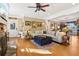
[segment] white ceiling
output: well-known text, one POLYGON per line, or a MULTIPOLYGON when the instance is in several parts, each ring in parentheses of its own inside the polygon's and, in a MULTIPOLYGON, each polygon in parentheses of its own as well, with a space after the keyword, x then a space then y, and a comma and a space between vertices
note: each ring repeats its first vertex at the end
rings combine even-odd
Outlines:
POLYGON ((59 21, 63 22, 72 21, 76 21, 77 19, 78 17, 79 19, 79 12, 75 12, 77 13, 73 13, 71 14, 58 17, 52 19, 52 21, 56 21, 59 22, 59 21))
MULTIPOLYGON (((23 16, 35 18, 45 19, 51 17, 49 16, 53 17, 51 16, 54 15, 60 12, 64 11, 68 9, 70 9, 78 5, 79 4, 72 5, 74 4, 68 3, 49 3, 51 4, 47 3, 44 4, 48 4, 51 6, 44 8, 46 11, 46 12, 41 11, 35 12, 34 13, 35 9, 36 8, 28 8, 28 6, 35 6, 35 4, 33 3, 10 3, 9 6, 9 15, 12 16, 16 16, 23 17, 23 16)), ((78 14, 79 16, 79 13, 78 14)), ((51 19, 52 19, 53 18, 51 18, 51 19)))

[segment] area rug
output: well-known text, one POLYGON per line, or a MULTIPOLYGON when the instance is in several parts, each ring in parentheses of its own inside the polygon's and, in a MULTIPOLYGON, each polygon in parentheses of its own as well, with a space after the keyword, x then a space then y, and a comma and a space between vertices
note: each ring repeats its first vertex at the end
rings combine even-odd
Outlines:
POLYGON ((8 47, 7 51, 6 56, 16 56, 16 49, 11 47, 8 47))
POLYGON ((16 41, 10 41, 6 44, 10 47, 16 48, 16 41))
POLYGON ((7 45, 8 45, 6 56, 16 56, 16 41, 15 40, 12 40, 8 41, 7 45))
POLYGON ((47 45, 41 46, 35 42, 33 41, 35 40, 31 40, 31 42, 39 48, 44 49, 50 49, 52 47, 53 43, 47 45))

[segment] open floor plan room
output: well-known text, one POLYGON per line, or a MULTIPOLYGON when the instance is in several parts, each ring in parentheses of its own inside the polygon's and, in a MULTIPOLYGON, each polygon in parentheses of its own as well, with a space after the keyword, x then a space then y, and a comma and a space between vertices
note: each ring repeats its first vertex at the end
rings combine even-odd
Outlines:
POLYGON ((70 3, 0 3, 0 56, 79 56, 79 43, 78 45, 79 41, 79 4, 77 3, 74 4, 70 3))

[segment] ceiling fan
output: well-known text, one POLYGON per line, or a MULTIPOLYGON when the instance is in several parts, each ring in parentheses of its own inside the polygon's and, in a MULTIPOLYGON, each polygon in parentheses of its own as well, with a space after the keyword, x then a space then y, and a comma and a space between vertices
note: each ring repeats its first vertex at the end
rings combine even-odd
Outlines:
POLYGON ((48 5, 50 4, 43 5, 40 3, 36 3, 36 6, 28 6, 28 8, 36 8, 35 12, 40 11, 41 10, 45 12, 45 11, 47 11, 42 8, 50 6, 48 5))

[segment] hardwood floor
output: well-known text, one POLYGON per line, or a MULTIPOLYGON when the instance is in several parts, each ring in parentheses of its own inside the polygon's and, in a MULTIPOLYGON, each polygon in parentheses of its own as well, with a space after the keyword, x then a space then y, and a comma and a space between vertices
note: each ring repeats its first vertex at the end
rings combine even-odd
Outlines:
MULTIPOLYGON (((42 53, 41 52, 38 47, 31 42, 29 38, 29 40, 22 39, 20 38, 16 40, 16 47, 17 45, 16 54, 18 56, 79 56, 79 38, 78 40, 77 36, 72 36, 70 39, 70 45, 66 46, 61 44, 55 43, 51 44, 53 45, 47 50, 50 52, 52 52, 47 54, 43 53, 45 54, 42 53), (38 51, 37 53, 33 53, 35 52, 30 50, 34 50, 32 49, 37 49, 38 51), (38 53, 39 51, 40 53, 38 53), (25 50, 26 50, 26 51, 25 52, 25 50)), ((47 52, 45 51, 43 50, 43 52, 47 52)))

